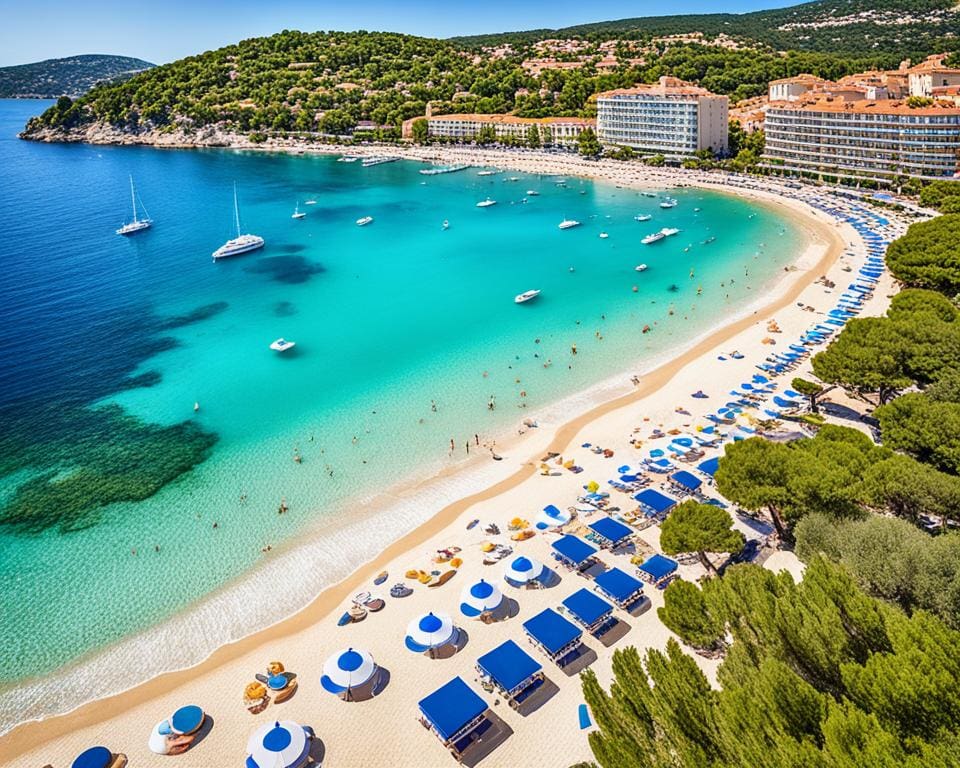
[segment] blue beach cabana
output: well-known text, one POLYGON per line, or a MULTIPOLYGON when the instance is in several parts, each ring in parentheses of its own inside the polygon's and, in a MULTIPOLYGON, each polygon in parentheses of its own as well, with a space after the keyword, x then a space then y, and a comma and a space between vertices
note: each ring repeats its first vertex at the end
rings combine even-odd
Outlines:
POLYGON ((590 567, 595 561, 595 556, 598 550, 577 537, 569 534, 552 543, 555 558, 569 567, 580 570, 590 567))
POLYGON ((530 619, 523 624, 524 630, 536 645, 553 661, 561 668, 572 660, 581 641, 582 632, 579 628, 552 609, 548 608, 530 619))
POLYGON ((719 457, 713 457, 702 462, 697 465, 697 470, 703 474, 712 478, 714 477, 719 465, 719 457))
POLYGON ((600 541, 601 546, 607 546, 611 548, 615 548, 626 541, 633 533, 633 529, 626 525, 610 517, 604 517, 596 520, 589 524, 589 527, 600 541))
POLYGON ((609 598, 620 608, 629 612, 637 607, 644 598, 644 587, 642 582, 629 574, 617 568, 613 568, 597 576, 594 581, 595 588, 609 598))
POLYGON ((458 760, 465 750, 478 739, 492 724, 484 715, 488 708, 486 702, 458 676, 417 703, 425 725, 435 732, 442 742, 458 760))
POLYGON ((508 700, 510 706, 515 708, 542 686, 544 679, 541 665, 512 640, 508 640, 492 651, 480 657, 477 662, 477 670, 483 676, 489 678, 508 700))
POLYGON ((681 470, 669 476, 668 481, 674 486, 684 493, 696 493, 702 485, 702 481, 686 470, 681 470))
POLYGON ((658 586, 676 572, 678 565, 676 561, 658 554, 654 554, 638 567, 641 577, 658 586))
POLYGON ((676 500, 654 489, 645 489, 636 495, 634 498, 647 517, 658 517, 665 516, 677 504, 676 500))
POLYGON ((564 606, 575 621, 593 636, 598 638, 604 634, 618 622, 612 616, 613 606, 589 590, 582 588, 562 601, 564 606))

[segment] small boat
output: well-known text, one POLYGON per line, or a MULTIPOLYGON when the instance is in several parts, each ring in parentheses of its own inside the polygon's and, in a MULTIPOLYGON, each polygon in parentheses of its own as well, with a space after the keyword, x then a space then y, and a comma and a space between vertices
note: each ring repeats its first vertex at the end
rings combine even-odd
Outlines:
POLYGON ((442 228, 443 230, 447 230, 449 228, 449 224, 448 220, 444 220, 442 224, 442 228))
POLYGON ((652 215, 643 214, 639 214, 634 217, 634 221, 635 220, 639 222, 643 222, 648 221, 652 219, 652 215))
POLYGON ((655 198, 656 194, 655 193, 647 192, 642 192, 641 194, 646 197, 651 198, 655 198))
POLYGON ((608 233, 604 232, 602 232, 599 234, 599 238, 602 239, 606 239, 609 237, 608 233))
POLYGON ((664 228, 659 231, 665 236, 671 236, 676 234, 680 232, 680 230, 676 228, 664 228))
POLYGON ((570 229, 576 227, 580 225, 580 221, 564 219, 559 225, 559 229, 563 230, 570 229))
POLYGON ((367 614, 367 610, 360 606, 354 605, 347 612, 352 622, 359 622, 366 618, 367 614))
POLYGON ((413 590, 404 583, 396 583, 390 590, 390 596, 394 598, 402 598, 412 594, 413 590))
POLYGON ((317 201, 312 199, 305 201, 305 205, 316 205, 317 201))
POLYGON ((229 240, 219 248, 213 252, 212 257, 215 261, 219 259, 238 255, 260 249, 264 246, 265 242, 263 238, 253 234, 241 234, 237 193, 237 188, 235 183, 234 192, 235 222, 237 233, 237 237, 229 240))
POLYGON ((540 295, 541 291, 537 289, 526 291, 516 296, 514 300, 516 304, 521 304, 529 301, 535 298, 540 295))
POLYGON ((527 190, 526 192, 527 196, 539 196, 539 192, 535 190, 527 190))
POLYGON ((651 244, 659 241, 665 239, 666 235, 662 232, 657 232, 648 235, 641 239, 641 244, 651 244))
POLYGON ((140 206, 143 210, 144 214, 144 218, 138 220, 137 213, 137 198, 132 175, 129 176, 133 217, 132 221, 124 224, 116 230, 116 234, 126 236, 152 227, 152 221, 149 216, 141 201, 140 206))
POLYGON ((489 207, 495 205, 497 202, 489 198, 484 200, 476 203, 476 207, 483 208, 489 207))
POLYGON ((277 352, 284 352, 295 347, 296 343, 292 341, 285 340, 284 338, 279 338, 270 344, 270 349, 277 352))
POLYGON ((364 216, 356 221, 357 226, 365 226, 373 222, 374 218, 371 216, 364 216))
POLYGON ((489 176, 496 175, 499 171, 486 169, 487 170, 482 170, 478 172, 477 176, 489 176))
POLYGON ((366 609, 371 612, 377 612, 383 609, 385 602, 382 598, 374 597, 369 600, 363 604, 366 609))
POLYGON ((379 585, 385 582, 388 577, 388 571, 382 571, 374 578, 373 582, 375 585, 379 585))
POLYGON ((564 178, 558 178, 554 180, 554 183, 558 185, 563 185, 567 183, 567 180, 564 178))
POLYGON ((648 269, 648 265, 644 263, 645 264, 640 264, 635 267, 635 271, 640 272, 646 271, 648 269))
POLYGON ((520 180, 519 177, 512 176, 505 179, 505 181, 512 182, 516 182, 520 180))
POLYGON ((307 213, 299 211, 299 203, 295 206, 295 210, 291 217, 291 218, 296 219, 301 219, 305 218, 306 214, 307 213))
POLYGON ((677 206, 678 202, 674 199, 668 198, 660 203, 660 208, 665 209, 669 209, 677 206))
POLYGON ((364 167, 369 167, 398 161, 402 158, 391 156, 381 156, 379 157, 369 157, 362 160, 361 165, 364 167))
POLYGON ((353 156, 341 156, 336 162, 351 163, 355 162, 360 158, 353 156))

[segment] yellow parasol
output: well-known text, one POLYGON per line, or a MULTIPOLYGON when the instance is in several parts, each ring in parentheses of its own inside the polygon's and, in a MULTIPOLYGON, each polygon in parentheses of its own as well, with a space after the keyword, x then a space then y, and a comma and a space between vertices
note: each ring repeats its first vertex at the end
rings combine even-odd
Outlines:
POLYGON ((251 682, 246 685, 244 692, 245 699, 252 700, 262 699, 266 694, 266 688, 261 682, 251 682))
POLYGON ((284 666, 281 662, 277 661, 272 661, 267 664, 267 671, 269 675, 278 675, 284 672, 284 666))

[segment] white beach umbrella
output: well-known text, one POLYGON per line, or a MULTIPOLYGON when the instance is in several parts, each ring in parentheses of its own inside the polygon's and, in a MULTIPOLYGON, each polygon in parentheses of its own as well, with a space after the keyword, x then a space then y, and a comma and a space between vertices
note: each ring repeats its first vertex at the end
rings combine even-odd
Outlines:
POLYGON ((326 689, 331 690, 324 684, 325 680, 331 682, 335 688, 348 689, 359 686, 367 682, 373 675, 376 669, 376 665, 371 654, 367 651, 350 648, 340 651, 328 658, 324 664, 321 684, 326 689))
POLYGON ((519 556, 508 562, 505 567, 504 572, 504 577, 512 581, 524 584, 540 576, 544 569, 544 565, 534 558, 526 556, 519 556))
POLYGON ((572 514, 566 510, 561 510, 553 505, 548 505, 538 514, 536 525, 540 529, 564 525, 572 519, 572 514))
POLYGON ((460 609, 463 614, 469 617, 476 617, 486 612, 494 610, 502 603, 503 596, 498 588, 483 579, 464 587, 461 593, 461 602, 460 609))
POLYGON ((445 645, 451 641, 456 631, 451 617, 445 614, 430 612, 417 617, 408 625, 407 632, 408 648, 412 640, 413 645, 428 648, 436 648, 445 645))
POLYGON ((266 723, 256 730, 248 740, 247 750, 253 760, 259 768, 290 768, 300 762, 307 750, 307 734, 302 726, 292 721, 276 721, 272 723, 266 723))

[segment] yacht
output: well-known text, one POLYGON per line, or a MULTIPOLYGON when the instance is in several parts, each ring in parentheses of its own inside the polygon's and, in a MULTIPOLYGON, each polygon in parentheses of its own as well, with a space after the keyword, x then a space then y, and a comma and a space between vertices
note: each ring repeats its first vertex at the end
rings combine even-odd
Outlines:
POLYGON ((238 255, 260 249, 264 246, 265 242, 263 238, 252 234, 241 234, 236 184, 235 183, 234 191, 235 223, 237 231, 237 237, 229 240, 212 254, 214 260, 238 255))
POLYGON ((283 338, 279 338, 270 344, 270 349, 279 352, 283 352, 293 348, 295 346, 295 342, 286 340, 283 338))
POLYGON ((635 220, 639 222, 643 222, 648 221, 652 219, 652 215, 643 214, 639 214, 634 217, 634 221, 635 220))
POLYGON ((538 289, 534 290, 528 290, 514 297, 515 304, 519 304, 527 302, 535 298, 540 295, 541 291, 538 289))
POLYGON ((635 271, 640 272, 646 271, 648 268, 647 264, 643 263, 644 264, 640 264, 635 267, 635 271))
POLYGON ((476 203, 476 207, 484 208, 492 206, 497 202, 489 198, 488 198, 483 201, 476 203))
POLYGON ((576 227, 580 225, 580 221, 564 219, 559 225, 559 229, 563 230, 570 229, 576 227))
POLYGON ((306 214, 307 213, 299 211, 299 203, 296 204, 294 213, 292 214, 291 218, 296 219, 301 219, 305 218, 306 214))
POLYGON ((666 235, 662 231, 646 235, 641 241, 642 244, 651 244, 657 242, 666 238, 666 235))
POLYGON ((364 216, 356 221, 357 226, 365 226, 373 222, 374 218, 371 216, 364 216))
POLYGON ((137 197, 135 191, 132 175, 130 177, 130 185, 133 219, 133 221, 124 224, 116 230, 116 234, 121 235, 130 235, 151 227, 152 222, 141 202, 140 205, 144 213, 144 218, 138 220, 137 213, 137 197))
POLYGON ((671 236, 676 234, 680 232, 680 230, 676 228, 664 228, 659 231, 665 236, 671 236))
POLYGON ((355 156, 342 156, 338 158, 337 162, 350 163, 356 162, 359 158, 355 156))

